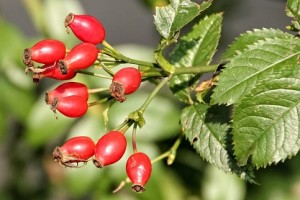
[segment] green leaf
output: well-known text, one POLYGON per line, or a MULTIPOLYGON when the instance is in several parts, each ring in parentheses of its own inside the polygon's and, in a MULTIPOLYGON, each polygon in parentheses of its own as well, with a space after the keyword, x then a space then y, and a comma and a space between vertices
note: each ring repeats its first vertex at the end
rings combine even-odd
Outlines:
POLYGON ((296 20, 293 20, 290 27, 287 27, 292 30, 297 31, 300 29, 300 12, 299 14, 300 8, 300 0, 289 0, 287 1, 286 12, 287 16, 294 18, 296 20))
POLYGON ((210 163, 216 166, 226 172, 234 173, 242 179, 247 181, 251 183, 255 183, 253 172, 252 166, 245 166, 241 167, 237 165, 236 161, 233 155, 233 150, 231 134, 229 134, 230 127, 229 127, 228 123, 231 110, 229 107, 223 106, 214 106, 210 107, 204 104, 195 104, 185 108, 182 113, 181 118, 182 129, 186 137, 192 145, 200 155, 202 157, 210 163))
POLYGON ((156 26, 157 29, 162 36, 167 39, 170 38, 178 31, 199 15, 201 11, 205 10, 207 8, 211 5, 212 0, 210 0, 206 2, 204 2, 200 5, 196 3, 189 0, 170 0, 170 4, 166 6, 162 7, 157 7, 156 9, 156 13, 154 16, 154 22, 156 26))
POLYGON ((264 167, 273 163, 277 163, 296 154, 300 148, 300 138, 299 134, 300 124, 299 114, 300 108, 300 81, 299 77, 300 73, 296 73, 293 77, 286 77, 270 80, 258 86, 236 106, 233 117, 233 131, 234 151, 237 159, 240 165, 246 165, 249 159, 257 168, 264 167))
POLYGON ((206 114, 209 107, 203 104, 197 104, 185 108, 182 113, 181 119, 181 123, 186 137, 199 154, 206 160, 210 163, 227 172, 231 170, 228 161, 228 153, 225 147, 227 131, 229 127, 227 124, 223 124, 210 122, 207 122, 206 114))
POLYGON ((247 31, 246 33, 242 34, 237 38, 235 40, 229 47, 222 56, 222 61, 229 61, 234 57, 237 55, 241 54, 244 50, 247 50, 249 45, 252 45, 256 43, 260 40, 267 38, 271 39, 272 38, 284 38, 291 37, 293 36, 289 34, 281 31, 281 30, 272 29, 268 29, 262 28, 264 29, 255 29, 252 31, 247 31))
POLYGON ((275 38, 273 39, 268 39, 262 40, 253 45, 250 46, 239 55, 233 58, 230 63, 227 64, 219 76, 219 80, 212 96, 212 103, 227 104, 229 105, 238 102, 242 97, 248 93, 261 82, 266 81, 271 78, 279 77, 283 74, 277 72, 287 71, 292 73, 295 68, 294 62, 296 62, 300 52, 300 44, 299 39, 293 38, 275 38))
MULTIPOLYGON (((220 38, 221 31, 222 17, 222 13, 217 13, 219 14, 214 14, 201 20, 198 24, 195 25, 191 31, 184 36, 181 37, 173 52, 171 53, 170 58, 170 63, 177 67, 185 67, 205 65, 209 64, 215 52, 220 38)), ((190 103, 191 101, 190 93, 192 89, 191 86, 199 79, 199 75, 186 74, 184 75, 180 75, 173 77, 170 83, 170 87, 173 93, 182 101, 186 103, 190 103)))

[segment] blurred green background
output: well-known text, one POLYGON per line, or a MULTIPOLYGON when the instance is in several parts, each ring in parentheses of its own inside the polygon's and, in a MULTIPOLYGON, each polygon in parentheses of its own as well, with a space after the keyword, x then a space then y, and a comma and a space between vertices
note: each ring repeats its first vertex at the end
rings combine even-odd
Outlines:
MULTIPOLYGON (((0 98, 0 199, 7 200, 23 199, 34 200, 103 199, 182 200, 252 200, 300 200, 300 160, 299 155, 278 165, 258 170, 256 174, 257 185, 245 183, 234 175, 226 174, 203 161, 194 151, 187 142, 183 141, 178 150, 176 159, 173 165, 167 166, 164 160, 153 165, 153 173, 146 187, 147 191, 142 194, 136 194, 131 191, 129 183, 115 195, 111 193, 126 176, 124 167, 127 157, 131 154, 130 141, 125 155, 121 161, 114 165, 98 170, 90 163, 80 169, 66 169, 52 160, 52 152, 55 146, 61 145, 66 139, 78 135, 87 135, 96 140, 106 131, 102 114, 107 105, 101 105, 90 108, 86 116, 75 121, 58 114, 58 121, 44 101, 44 93, 61 83, 57 81, 44 79, 38 85, 34 85, 29 74, 24 74, 24 66, 21 59, 23 50, 43 38, 54 38, 64 41, 69 49, 79 41, 71 34, 67 34, 63 25, 64 18, 70 12, 91 14, 102 21, 107 31, 107 41, 123 53, 134 58, 153 61, 153 50, 160 40, 153 23, 153 6, 165 4, 164 0, 133 0, 129 1, 69 0, 0 0, 0 89, 1 93, 0 98)), ((220 54, 232 40, 242 32, 255 28, 270 27, 283 29, 289 24, 289 20, 285 15, 285 0, 236 0, 220 1, 216 0, 210 12, 225 11, 223 34, 219 50, 220 54)), ((152 159, 170 148, 180 133, 179 118, 182 105, 165 89, 154 100, 145 112, 146 126, 138 131, 137 140, 139 150, 146 152, 152 159)), ((115 127, 123 121, 129 112, 136 110, 143 102, 154 86, 148 83, 143 83, 141 88, 123 104, 115 104, 109 112, 109 121, 107 129, 115 127)), ((110 83, 102 79, 79 75, 73 80, 85 83, 89 88, 104 87, 110 83)), ((90 101, 96 100, 98 96, 92 95, 90 101)))

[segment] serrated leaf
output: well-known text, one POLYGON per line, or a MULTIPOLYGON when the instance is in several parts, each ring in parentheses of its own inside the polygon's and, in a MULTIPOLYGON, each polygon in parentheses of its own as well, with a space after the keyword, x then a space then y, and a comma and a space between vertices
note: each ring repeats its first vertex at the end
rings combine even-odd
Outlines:
MULTIPOLYGON (((219 40, 221 32, 222 14, 218 13, 219 14, 214 14, 201 20, 198 24, 195 25, 191 31, 184 36, 181 37, 170 56, 170 63, 177 67, 187 67, 201 65, 205 65, 209 64, 216 50, 219 40)), ((178 99, 186 103, 191 102, 190 91, 191 93, 191 86, 199 79, 199 75, 187 74, 183 75, 174 76, 170 82, 170 87, 172 91, 178 99)))
POLYGON ((287 0, 287 7, 286 5, 287 9, 286 10, 287 16, 295 18, 298 21, 300 21, 300 12, 299 14, 300 8, 300 0, 287 0))
POLYGON ((219 80, 213 94, 211 103, 216 104, 227 104, 229 105, 237 102, 260 82, 267 81, 269 77, 275 78, 283 75, 280 73, 284 71, 293 73, 300 51, 300 44, 299 39, 293 38, 276 38, 274 39, 270 39, 262 40, 255 44, 250 46, 242 53, 232 59, 230 63, 227 64, 219 76, 219 80))
POLYGON ((235 40, 229 47, 222 56, 222 61, 229 61, 235 56, 242 53, 243 51, 247 49, 249 45, 253 45, 254 44, 260 40, 267 38, 271 39, 272 38, 282 38, 293 37, 293 36, 280 30, 272 29, 268 29, 262 28, 264 29, 255 29, 252 31, 247 31, 246 33, 242 34, 237 38, 235 40))
POLYGON ((296 154, 300 148, 300 138, 299 134, 300 126, 300 121, 299 117, 300 109, 300 84, 299 73, 293 77, 287 77, 271 80, 260 85, 256 88, 248 95, 236 106, 233 117, 233 132, 234 150, 236 158, 241 165, 246 165, 249 159, 257 168, 264 167, 273 163, 277 163, 296 154))
POLYGON ((299 31, 300 29, 300 0, 288 0, 287 3, 286 8, 286 12, 287 16, 294 18, 294 19, 291 23, 291 25, 287 28, 294 31, 299 31))
POLYGON ((187 24, 200 14, 200 12, 204 10, 210 6, 212 0, 205 2, 200 5, 196 3, 189 0, 170 0, 170 4, 166 6, 162 7, 157 7, 156 9, 156 13, 154 16, 154 22, 156 26, 157 29, 162 36, 167 39, 173 37, 174 33, 178 31, 187 24))
POLYGON ((186 137, 190 142, 192 146, 196 149, 197 153, 211 164, 216 166, 226 172, 230 172, 235 174, 242 179, 247 181, 251 183, 255 183, 252 166, 245 166, 241 167, 237 165, 236 161, 233 156, 233 150, 231 134, 229 134, 229 113, 231 112, 231 108, 223 106, 214 106, 210 107, 204 104, 195 104, 185 108, 181 115, 181 119, 182 129, 186 137))
POLYGON ((229 127, 225 124, 206 122, 206 115, 208 106, 203 104, 197 104, 185 108, 182 113, 181 121, 185 135, 192 145, 201 156, 210 163, 227 172, 231 170, 228 161, 228 154, 225 148, 225 144, 227 131, 229 127))

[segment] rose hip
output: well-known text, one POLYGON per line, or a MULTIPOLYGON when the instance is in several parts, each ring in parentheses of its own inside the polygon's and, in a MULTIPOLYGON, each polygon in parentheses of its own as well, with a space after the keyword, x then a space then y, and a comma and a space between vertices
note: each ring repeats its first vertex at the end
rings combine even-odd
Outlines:
POLYGON ((58 63, 60 70, 62 74, 67 74, 69 69, 70 70, 74 70, 85 69, 89 67, 97 60, 98 54, 99 51, 95 45, 88 43, 80 43, 72 48, 70 52, 68 54, 64 59, 58 61, 58 63))
POLYGON ((24 64, 31 67, 34 66, 33 61, 40 63, 46 64, 50 64, 54 63, 54 62, 64 58, 66 53, 66 48, 64 43, 60 41, 52 39, 46 39, 40 41, 31 47, 24 50, 23 59, 24 64))
POLYGON ((86 85, 78 82, 67 82, 58 86, 54 89, 50 91, 46 92, 45 99, 45 100, 47 104, 51 104, 55 99, 59 99, 63 97, 69 96, 73 96, 73 95, 77 96, 81 96, 83 98, 87 101, 89 97, 88 89, 86 85))
POLYGON ((120 160, 125 152, 127 144, 127 143, 126 139, 123 133, 118 131, 110 131, 101 137, 96 144, 95 151, 94 165, 99 168, 112 164, 120 160))
POLYGON ((125 96, 134 92, 138 89, 141 83, 142 78, 141 74, 139 70, 133 67, 127 67, 120 70, 114 75, 110 88, 110 92, 113 97, 118 101, 122 102, 126 100, 125 96))
POLYGON ((78 136, 72 138, 68 140, 60 147, 56 147, 53 152, 53 156, 54 160, 58 162, 62 165, 68 167, 79 167, 78 163, 83 162, 85 165, 89 158, 91 158, 94 154, 95 144, 93 140, 90 138, 86 136, 78 136))
POLYGON ((87 112, 88 108, 88 104, 84 98, 80 96, 72 95, 74 96, 68 96, 57 99, 50 103, 51 108, 55 114, 57 109, 61 114, 62 114, 68 117, 73 118, 77 118, 82 116, 87 112))
POLYGON ((71 13, 66 17, 65 22, 65 27, 69 27, 77 38, 84 42, 95 44, 103 43, 102 42, 105 37, 105 30, 101 22, 94 17, 89 15, 78 15, 71 13))
POLYGON ((133 154, 128 158, 126 165, 126 172, 133 185, 132 184, 132 189, 136 192, 141 192, 145 191, 144 185, 148 182, 152 171, 152 166, 151 161, 148 156, 144 153, 140 152, 138 152, 133 154))

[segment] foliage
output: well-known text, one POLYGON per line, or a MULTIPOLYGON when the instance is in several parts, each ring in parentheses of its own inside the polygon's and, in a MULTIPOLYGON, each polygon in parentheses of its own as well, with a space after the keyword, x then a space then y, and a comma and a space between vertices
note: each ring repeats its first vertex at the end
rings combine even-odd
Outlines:
MULTIPOLYGON (((118 199, 124 196, 133 199, 172 199, 184 199, 189 191, 193 189, 182 186, 184 181, 195 185, 204 177, 207 181, 203 183, 202 197, 214 196, 210 189, 225 180, 229 180, 239 191, 235 197, 228 195, 227 199, 242 199, 246 182, 266 184, 271 183, 254 177, 263 170, 272 170, 275 165, 297 155, 300 148, 299 125, 300 74, 299 67, 300 45, 299 35, 300 27, 300 0, 286 0, 286 15, 291 18, 291 23, 287 28, 294 33, 271 28, 254 29, 238 36, 221 56, 219 61, 214 59, 221 37, 224 13, 207 14, 214 2, 210 0, 197 3, 190 0, 171 0, 168 5, 165 1, 146 2, 153 9, 155 5, 154 24, 161 38, 154 51, 136 46, 128 46, 126 50, 103 43, 103 62, 112 74, 120 64, 135 64, 144 75, 144 84, 140 90, 127 97, 127 101, 121 104, 113 101, 89 108, 88 114, 77 120, 68 119, 59 114, 57 121, 51 112, 44 109, 44 92, 60 83, 48 81, 36 88, 22 71, 23 64, 17 52, 33 43, 4 21, 0 21, 1 32, 0 43, 10 48, 0 49, 0 87, 5 98, 0 98, 0 132, 3 138, 15 131, 13 126, 18 125, 21 136, 15 134, 9 137, 22 139, 21 146, 16 152, 13 159, 24 165, 37 154, 42 163, 29 163, 28 170, 36 170, 40 174, 46 173, 48 177, 45 184, 32 186, 34 181, 27 183, 21 182, 15 185, 23 192, 9 198, 23 198, 38 194, 34 199, 45 198, 49 184, 60 193, 51 195, 55 198, 69 193, 69 198, 81 197, 118 199), (118 127, 122 121, 130 127, 134 122, 139 128, 137 138, 139 148, 155 160, 152 177, 147 186, 147 191, 141 197, 123 190, 113 196, 109 193, 125 176, 124 170, 125 158, 115 165, 100 171, 89 164, 84 168, 68 171, 52 163, 51 156, 52 149, 66 139, 78 135, 87 134, 96 141, 106 131, 118 127), (176 173, 194 173, 186 180, 176 173), (157 160, 167 159, 167 164, 175 166, 173 170, 157 160), (19 154, 25 150, 29 153, 23 158, 19 154), (207 75, 212 78, 199 83, 207 75), (222 171, 229 174, 215 176, 222 171), (141 49, 137 56, 135 48, 141 49), (180 167, 180 162, 184 162, 184 168, 180 167), (11 66, 8 71, 7 65, 11 66), (187 162, 188 157, 192 158, 187 162)), ((44 36, 65 37, 57 26, 62 26, 53 19, 53 30, 49 30, 40 18, 41 14, 31 13, 37 27, 44 36)), ((107 74, 95 63, 95 67, 77 76, 74 81, 84 82, 92 87, 99 87, 99 78, 84 74, 107 74)), ((26 5, 33 11, 43 8, 35 6, 46 5, 50 10, 58 4, 46 0, 45 4, 26 5)), ((60 15, 64 17, 68 14, 67 4, 62 3, 60 15)), ((109 87, 110 81, 101 79, 101 88, 109 87)), ((92 94, 91 101, 102 98, 101 94, 92 94)), ((9 170, 16 173, 21 169, 18 165, 9 170)), ((73 3, 68 6, 80 10, 80 5, 73 3)), ((283 181, 284 175, 279 173, 274 176, 283 181)), ((67 44, 74 45, 77 41, 73 37, 67 44)), ((1 191, 0 197, 6 198, 9 194, 1 191)), ((299 173, 294 166, 289 171, 299 173)), ((126 152, 124 157, 128 157, 132 152, 126 152)), ((296 156, 292 163, 298 163, 296 156)), ((7 158, 10 165, 15 163, 7 158)), ((15 186, 10 179, 11 187, 15 186)), ((8 185, 6 189, 13 190, 8 185)))

